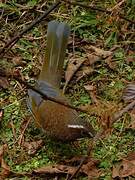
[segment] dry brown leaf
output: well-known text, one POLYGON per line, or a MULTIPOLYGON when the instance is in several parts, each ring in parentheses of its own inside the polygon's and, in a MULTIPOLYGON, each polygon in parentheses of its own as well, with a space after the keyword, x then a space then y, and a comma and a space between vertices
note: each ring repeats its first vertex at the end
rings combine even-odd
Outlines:
POLYGON ((113 168, 113 175, 112 173, 113 178, 119 177, 122 178, 127 177, 133 175, 131 176, 135 176, 135 152, 130 153, 127 157, 128 158, 123 159, 118 167, 118 164, 117 167, 118 171, 116 171, 116 167, 113 168))
POLYGON ((112 173, 112 178, 114 178, 119 177, 119 173, 120 167, 117 163, 117 165, 113 166, 112 173))
POLYGON ((88 57, 89 65, 92 65, 96 62, 101 61, 101 58, 99 56, 92 54, 88 54, 87 57, 88 57))
POLYGON ((92 67, 88 66, 84 66, 81 71, 78 71, 76 75, 77 77, 76 82, 80 81, 82 78, 86 77, 94 72, 94 69, 92 67))
MULTIPOLYGON (((33 173, 40 174, 68 174, 73 175, 75 173, 78 168, 78 166, 74 166, 60 165, 53 165, 55 166, 50 166, 39 168, 33 171, 33 173)), ((86 160, 85 164, 83 164, 82 168, 79 170, 79 174, 85 174, 89 179, 92 178, 99 177, 100 175, 100 171, 98 170, 96 166, 100 163, 99 162, 98 160, 94 160, 93 158, 89 157, 86 160)), ((69 162, 67 163, 72 162, 73 165, 73 161, 74 162, 82 160, 82 157, 77 157, 79 158, 73 158, 70 160, 66 162, 69 162)))
POLYGON ((81 171, 87 175, 89 179, 96 178, 98 178, 100 175, 101 174, 99 169, 96 168, 98 167, 96 167, 98 163, 98 161, 91 159, 91 161, 86 164, 83 165, 81 170, 83 170, 81 171))
POLYGON ((135 159, 133 163, 133 160, 132 162, 127 160, 123 160, 122 169, 120 172, 120 177, 127 177, 131 175, 135 175, 135 159))
POLYGON ((65 85, 63 89, 63 93, 65 93, 66 88, 72 78, 77 71, 86 59, 87 58, 81 57, 77 57, 75 58, 71 58, 69 61, 67 69, 65 73, 65 81, 66 79, 65 85))
POLYGON ((91 45, 89 48, 90 49, 91 49, 96 52, 94 53, 98 56, 105 58, 107 58, 107 57, 112 55, 112 52, 110 51, 106 51, 104 50, 91 45))
POLYGON ((29 155, 32 155, 36 153, 38 149, 39 150, 42 146, 43 144, 43 141, 41 140, 37 140, 39 141, 28 142, 24 142, 23 145, 24 147, 27 151, 29 155))
POLYGON ((65 78, 66 82, 70 80, 76 72, 78 69, 86 59, 87 58, 77 57, 79 58, 74 58, 69 60, 68 66, 66 71, 65 74, 65 78))
POLYGON ((34 173, 41 174, 73 174, 76 170, 78 168, 75 167, 63 165, 54 165, 52 166, 48 166, 39 168, 33 171, 34 173))

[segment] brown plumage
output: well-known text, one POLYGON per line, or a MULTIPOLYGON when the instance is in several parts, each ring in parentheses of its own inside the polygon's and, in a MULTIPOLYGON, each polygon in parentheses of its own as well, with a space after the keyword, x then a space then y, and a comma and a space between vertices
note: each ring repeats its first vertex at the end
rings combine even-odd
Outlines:
MULTIPOLYGON (((36 123, 45 131, 47 135, 58 140, 65 141, 72 141, 84 137, 94 137, 95 131, 87 120, 79 117, 79 113, 72 109, 56 103, 47 100, 43 100, 40 95, 35 92, 31 90, 28 90, 29 98, 29 104, 32 111, 34 115, 36 123)), ((67 43, 70 31, 68 26, 64 23, 60 23, 56 21, 51 21, 48 26, 47 39, 46 59, 43 64, 43 67, 38 80, 36 84, 36 87, 49 96, 68 102, 67 97, 63 96, 59 89, 60 85, 62 71, 64 60, 67 43)))

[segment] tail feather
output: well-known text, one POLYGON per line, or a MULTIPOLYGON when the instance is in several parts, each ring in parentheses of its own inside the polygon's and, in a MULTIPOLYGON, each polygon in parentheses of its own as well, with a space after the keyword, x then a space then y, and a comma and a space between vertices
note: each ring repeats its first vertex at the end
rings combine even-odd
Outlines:
POLYGON ((59 23, 56 21, 52 21, 48 23, 47 36, 47 42, 46 49, 45 60, 44 60, 41 72, 39 76, 39 80, 47 80, 47 78, 49 82, 49 73, 50 75, 49 71, 51 71, 50 65, 53 60, 54 62, 54 60, 56 57, 57 48, 58 40, 56 34, 56 30, 58 26, 59 23), (55 58, 54 56, 55 54, 55 58))
POLYGON ((56 21, 50 21, 48 25, 47 36, 47 40, 46 55, 42 70, 40 74, 39 79, 40 80, 46 81, 56 87, 59 87, 61 79, 61 75, 64 61, 66 49, 68 39, 70 32, 69 27, 68 25, 64 23, 60 23, 56 21))
POLYGON ((60 23, 60 24, 57 29, 57 33, 56 31, 57 34, 59 46, 58 54, 57 55, 56 68, 58 69, 62 69, 64 61, 66 50, 67 45, 68 41, 68 38, 70 33, 69 26, 64 23, 60 23))

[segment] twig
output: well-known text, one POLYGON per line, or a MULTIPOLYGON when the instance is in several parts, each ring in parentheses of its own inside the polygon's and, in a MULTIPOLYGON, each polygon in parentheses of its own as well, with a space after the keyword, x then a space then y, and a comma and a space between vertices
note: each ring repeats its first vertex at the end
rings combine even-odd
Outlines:
POLYGON ((6 43, 4 47, 0 50, 0 58, 2 58, 5 52, 9 50, 23 35, 24 34, 30 30, 37 24, 40 22, 52 11, 60 4, 60 1, 59 1, 56 3, 49 9, 45 12, 38 18, 35 20, 21 32, 19 33, 6 43))
POLYGON ((84 156, 86 157, 83 157, 78 167, 74 173, 73 172, 72 176, 71 176, 66 180, 72 180, 78 173, 86 160, 87 160, 88 156, 84 156))
POLYGON ((15 79, 26 86, 28 89, 31 89, 41 95, 44 100, 49 100, 62 105, 75 110, 78 111, 84 112, 87 113, 85 112, 89 113, 87 111, 73 106, 68 103, 67 103, 63 101, 61 101, 55 98, 48 96, 44 93, 42 92, 38 89, 32 86, 26 82, 16 77, 13 78, 15 79))
POLYGON ((74 173, 72 174, 73 175, 66 179, 68 180, 72 180, 78 173, 84 164, 88 157, 88 155, 89 157, 92 149, 91 147, 92 146, 93 147, 94 142, 94 138, 92 144, 88 147, 87 152, 87 156, 84 156, 81 161, 78 167, 74 173))
POLYGON ((115 6, 110 9, 110 11, 118 10, 118 8, 126 1, 124 0, 121 1, 115 5, 115 6))
MULTIPOLYGON (((77 5, 84 8, 89 9, 91 9, 97 11, 103 12, 108 14, 111 15, 112 11, 104 9, 98 8, 94 6, 84 4, 76 2, 72 2, 68 0, 65 0, 64 2, 69 4, 72 5, 76 6, 77 5)), ((135 21, 133 21, 127 18, 121 14, 118 14, 118 15, 120 18, 125 20, 133 24, 135 24, 135 21)))
POLYGON ((16 80, 22 84, 26 86, 27 89, 31 89, 37 93, 41 95, 44 100, 49 100, 56 103, 60 104, 64 106, 75 110, 78 111, 86 113, 88 113, 87 111, 77 107, 75 107, 66 102, 60 100, 53 97, 48 96, 44 93, 38 89, 34 87, 27 82, 19 78, 18 75, 15 75, 10 72, 6 72, 6 70, 0 68, 0 76, 9 78, 10 77, 16 80))
POLYGON ((31 118, 29 118, 26 124, 25 125, 25 126, 22 131, 20 137, 19 135, 18 143, 20 147, 22 142, 22 141, 25 131, 27 128, 31 120, 31 118))

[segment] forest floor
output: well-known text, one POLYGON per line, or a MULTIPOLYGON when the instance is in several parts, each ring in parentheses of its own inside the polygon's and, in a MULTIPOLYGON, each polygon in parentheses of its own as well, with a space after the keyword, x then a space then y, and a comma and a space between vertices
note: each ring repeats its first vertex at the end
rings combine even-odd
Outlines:
MULTIPOLYGON (((74 175, 73 178, 82 180, 89 179, 135 179, 135 112, 132 108, 129 112, 128 108, 121 116, 119 112, 131 102, 126 102, 122 99, 123 91, 129 83, 135 81, 135 0, 130 0, 126 1, 122 0, 118 1, 109 0, 97 1, 84 1, 74 1, 75 3, 64 1, 43 20, 26 33, 11 47, 5 52, 0 54, 0 70, 5 69, 7 71, 18 72, 22 79, 31 83, 37 77, 40 71, 42 63, 45 57, 46 41, 46 31, 48 22, 52 20, 65 21, 71 28, 71 33, 68 45, 65 61, 61 89, 64 88, 66 96, 70 99, 73 105, 88 111, 88 114, 81 113, 81 117, 87 117, 99 135, 96 140, 88 139, 82 139, 74 144, 62 143, 53 141, 47 137, 35 124, 26 104, 27 87, 12 78, 1 77, 0 82, 0 179, 69 179, 70 175, 74 175), (82 160, 87 154, 90 151, 78 173, 74 174, 82 160), (114 121, 115 115, 119 116, 114 121)), ((32 0, 5 0, 0 3, 0 53, 3 46, 18 33, 28 26, 48 9, 53 5, 54 1, 32 0)))

